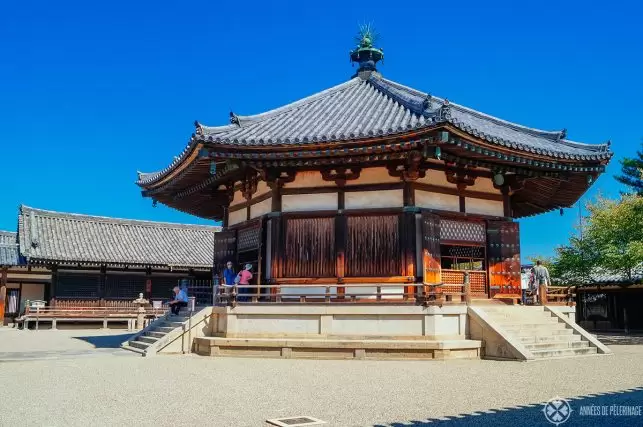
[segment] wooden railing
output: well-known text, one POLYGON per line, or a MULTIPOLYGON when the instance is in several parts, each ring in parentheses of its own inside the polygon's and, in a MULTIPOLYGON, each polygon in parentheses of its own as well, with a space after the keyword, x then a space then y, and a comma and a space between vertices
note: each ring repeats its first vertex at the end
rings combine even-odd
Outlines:
MULTIPOLYGON (((85 318, 126 317, 136 317, 138 314, 138 307, 71 307, 67 308, 51 307, 26 307, 24 316, 33 317, 81 317, 85 318)), ((144 315, 149 316, 157 317, 164 314, 168 311, 167 307, 158 308, 146 307, 144 315)))
POLYGON ((443 282, 457 284, 453 288, 450 286, 445 289, 445 292, 452 292, 450 291, 458 292, 459 287, 464 285, 468 275, 468 277, 470 288, 470 294, 480 296, 487 294, 487 271, 476 271, 454 270, 442 269, 441 272, 443 282))
POLYGON ((548 286, 546 294, 546 299, 543 300, 542 304, 555 305, 561 305, 574 306, 576 297, 576 290, 575 286, 548 286))
POLYGON ((410 285, 394 284, 356 284, 347 283, 339 285, 318 284, 296 285, 237 285, 229 287, 219 286, 215 298, 215 304, 219 305, 224 304, 251 303, 272 304, 331 303, 359 303, 363 304, 384 302, 395 303, 410 303, 426 305, 463 304, 468 301, 468 284, 414 284, 410 285))
POLYGON ((72 308, 137 308, 139 305, 130 300, 116 300, 94 299, 56 299, 51 302, 52 307, 63 309, 72 308))

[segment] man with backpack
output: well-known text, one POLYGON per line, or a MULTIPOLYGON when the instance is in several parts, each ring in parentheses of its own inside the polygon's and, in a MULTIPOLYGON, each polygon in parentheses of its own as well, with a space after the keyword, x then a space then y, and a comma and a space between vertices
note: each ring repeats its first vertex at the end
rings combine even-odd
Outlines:
POLYGON ((548 270, 541 262, 540 260, 536 260, 536 266, 533 268, 534 280, 538 290, 538 300, 541 305, 547 302, 547 286, 551 286, 551 282, 548 270))

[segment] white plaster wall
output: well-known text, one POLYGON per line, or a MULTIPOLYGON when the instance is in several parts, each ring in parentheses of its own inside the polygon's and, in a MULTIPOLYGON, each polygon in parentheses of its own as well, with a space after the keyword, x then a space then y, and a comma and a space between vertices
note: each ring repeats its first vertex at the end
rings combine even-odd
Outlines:
POLYGON ((282 196, 282 212, 304 211, 327 210, 336 210, 338 206, 338 193, 320 193, 318 194, 286 195, 282 196))
POLYGON ((276 334, 315 335, 319 335, 319 316, 294 315, 287 316, 281 315, 277 315, 261 317, 248 315, 238 315, 236 319, 237 334, 241 335, 268 334, 276 334))
POLYGON ((420 190, 415 190, 415 205, 424 208, 459 212, 459 196, 446 194, 428 192, 420 190))
POLYGON ((237 190, 234 194, 234 197, 230 205, 231 206, 232 206, 245 202, 246 200, 243 196, 241 190, 237 190))
POLYGON ((354 185, 374 184, 385 183, 396 183, 400 182, 400 178, 389 175, 387 168, 383 167, 376 167, 374 168, 366 168, 361 170, 360 177, 356 180, 347 181, 346 186, 354 185))
POLYGON ((257 189, 255 193, 252 196, 253 198, 258 197, 267 193, 271 191, 271 190, 265 181, 259 181, 257 185, 257 189))
POLYGON ((433 185, 454 188, 457 186, 448 182, 444 171, 428 170, 426 172, 426 176, 417 180, 417 182, 433 185))
POLYGON ((471 198, 467 197, 465 201, 465 211, 468 213, 488 215, 497 216, 504 216, 503 203, 502 201, 488 200, 471 198))
POLYGON ((396 207, 403 207, 403 189, 397 189, 395 190, 369 191, 361 192, 345 192, 345 209, 373 208, 396 207))
POLYGON ((423 336, 423 317, 419 316, 405 316, 365 315, 358 316, 344 315, 334 315, 332 322, 333 332, 337 333, 339 331, 344 335, 371 335, 384 336, 388 335, 397 336, 423 336))
POLYGON ((229 213, 228 222, 229 226, 237 224, 243 222, 247 220, 247 208, 245 208, 240 210, 232 212, 229 213))
POLYGON ((271 212, 272 206, 272 198, 269 198, 261 202, 251 205, 250 210, 250 217, 255 218, 265 214, 271 212))
POLYGON ((489 178, 482 177, 478 177, 475 181, 475 185, 466 187, 466 191, 467 190, 482 192, 496 194, 501 194, 500 191, 494 188, 492 180, 489 178))
POLYGON ((331 187, 336 185, 332 182, 324 181, 319 171, 302 171, 297 173, 294 181, 290 183, 286 183, 283 188, 292 188, 315 187, 331 187))

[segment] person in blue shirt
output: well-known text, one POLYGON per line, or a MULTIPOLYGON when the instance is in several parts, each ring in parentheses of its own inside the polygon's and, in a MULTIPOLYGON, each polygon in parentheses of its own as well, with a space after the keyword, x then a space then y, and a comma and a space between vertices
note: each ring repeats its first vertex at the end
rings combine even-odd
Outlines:
POLYGON ((226 265, 226 267, 223 272, 224 284, 224 286, 234 286, 235 282, 235 278, 238 277, 233 268, 233 263, 229 260, 226 265))
POLYGON ((170 301, 169 303, 171 307, 172 314, 178 315, 182 307, 187 307, 188 301, 187 291, 176 286, 172 289, 175 295, 174 300, 170 301))
POLYGON ((232 293, 232 288, 235 284, 238 274, 234 270, 232 261, 227 261, 226 267, 223 271, 223 284, 225 291, 226 298, 230 298, 232 293))

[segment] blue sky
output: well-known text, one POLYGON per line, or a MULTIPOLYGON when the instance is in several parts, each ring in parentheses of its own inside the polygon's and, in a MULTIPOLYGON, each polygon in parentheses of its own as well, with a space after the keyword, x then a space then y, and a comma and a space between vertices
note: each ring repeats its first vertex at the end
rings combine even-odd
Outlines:
MULTIPOLYGON (((556 130, 567 128, 569 139, 597 144, 611 139, 616 158, 585 198, 618 195, 619 186, 611 176, 619 171, 618 158, 634 155, 643 135, 643 33, 639 22, 643 7, 635 2, 542 1, 538 2, 345 2, 270 2, 249 0, 242 2, 29 2, 5 2, 0 18, 0 144, 2 183, 0 229, 15 230, 19 204, 52 210, 160 221, 208 223, 143 199, 134 183, 137 170, 152 171, 165 167, 183 148, 193 130, 193 120, 212 125, 226 124, 230 109, 241 115, 260 113, 347 80, 353 72, 347 56, 359 23, 372 22, 381 36, 379 44, 387 56, 380 70, 386 77, 502 118, 537 128, 556 130)), ((552 253, 555 246, 565 242, 578 218, 578 209, 571 209, 562 217, 556 212, 521 221, 523 256, 552 253)))

